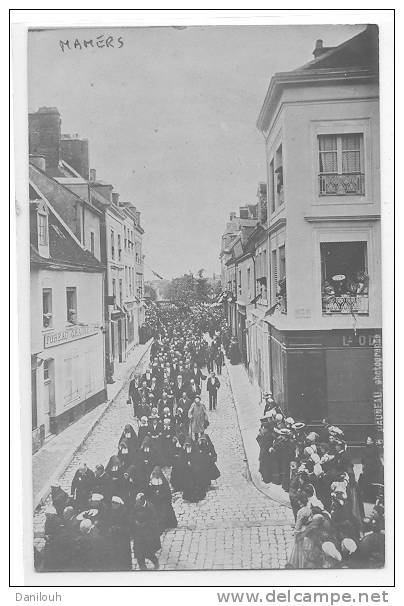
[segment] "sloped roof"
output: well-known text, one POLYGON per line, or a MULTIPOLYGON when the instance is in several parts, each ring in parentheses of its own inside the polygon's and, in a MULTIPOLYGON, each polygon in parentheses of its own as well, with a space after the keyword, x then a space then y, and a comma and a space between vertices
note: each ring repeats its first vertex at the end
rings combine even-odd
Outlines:
POLYGON ((272 77, 262 106, 257 121, 257 127, 263 132, 269 127, 271 116, 285 87, 291 87, 323 84, 327 81, 340 84, 363 83, 378 81, 378 27, 370 24, 365 30, 341 44, 324 52, 312 61, 294 70, 275 73, 272 77))
POLYGON ((31 264, 40 265, 50 268, 61 269, 67 269, 80 271, 101 272, 104 270, 104 266, 88 251, 84 250, 76 241, 69 231, 59 220, 51 207, 48 203, 47 207, 49 211, 48 219, 49 235, 49 258, 42 257, 39 253, 34 242, 31 242, 30 256, 31 264))
POLYGON ((366 29, 350 39, 335 47, 331 48, 313 60, 294 71, 301 71, 319 69, 326 69, 350 67, 364 67, 378 70, 379 45, 378 40, 378 27, 375 25, 368 25, 366 29))

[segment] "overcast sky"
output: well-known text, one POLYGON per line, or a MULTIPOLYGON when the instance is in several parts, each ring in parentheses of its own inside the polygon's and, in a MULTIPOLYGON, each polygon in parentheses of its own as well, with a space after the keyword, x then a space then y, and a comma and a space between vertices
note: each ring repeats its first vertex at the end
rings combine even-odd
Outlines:
MULTIPOLYGON (((275 72, 294 69, 311 60, 316 39, 323 38, 325 47, 339 44, 365 28, 362 26, 211 26, 180 29, 167 27, 53 30, 31 32, 29 36, 29 111, 35 111, 41 106, 56 106, 62 115, 62 133, 76 133, 89 139, 91 167, 97 169, 97 178, 113 184, 123 200, 133 201, 140 211, 145 230, 144 249, 146 264, 166 278, 203 268, 210 274, 219 271, 220 237, 230 212, 247 203, 255 203, 258 182, 266 179, 264 145, 262 137, 256 128, 256 121, 271 77, 275 72), (102 34, 113 36, 116 48, 90 48, 62 52, 58 40, 95 39, 102 34), (120 35, 124 44, 119 49, 116 40, 120 35)), ((146 270, 146 279, 153 276, 146 270)))

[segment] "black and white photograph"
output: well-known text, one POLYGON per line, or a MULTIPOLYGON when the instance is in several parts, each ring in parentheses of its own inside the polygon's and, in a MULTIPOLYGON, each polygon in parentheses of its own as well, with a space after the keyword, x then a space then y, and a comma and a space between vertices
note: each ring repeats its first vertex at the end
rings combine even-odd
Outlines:
POLYGON ((26 242, 19 238, 19 250, 29 267, 29 348, 31 366, 19 371, 29 383, 30 399, 22 404, 29 419, 31 470, 26 497, 31 500, 32 570, 39 584, 44 573, 131 573, 135 585, 137 572, 150 571, 149 582, 165 571, 288 571, 291 576, 301 569, 333 575, 363 569, 376 573, 386 566, 384 408, 392 410, 393 401, 383 401, 383 209, 394 202, 381 195, 380 26, 370 22, 277 23, 144 26, 34 27, 27 32, 26 196, 18 202, 29 223, 26 242))

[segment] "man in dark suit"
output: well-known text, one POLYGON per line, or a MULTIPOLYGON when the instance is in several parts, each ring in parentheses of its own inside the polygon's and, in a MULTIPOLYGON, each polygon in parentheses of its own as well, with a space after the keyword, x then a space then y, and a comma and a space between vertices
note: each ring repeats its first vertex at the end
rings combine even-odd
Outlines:
POLYGON ((190 378, 194 379, 195 383, 198 387, 201 387, 201 381, 206 379, 206 376, 204 375, 203 374, 198 366, 199 365, 195 362, 192 369, 190 378))
POLYGON ((214 372, 211 372, 210 376, 207 380, 207 390, 209 394, 209 411, 216 410, 217 402, 217 392, 220 387, 220 383, 214 372))

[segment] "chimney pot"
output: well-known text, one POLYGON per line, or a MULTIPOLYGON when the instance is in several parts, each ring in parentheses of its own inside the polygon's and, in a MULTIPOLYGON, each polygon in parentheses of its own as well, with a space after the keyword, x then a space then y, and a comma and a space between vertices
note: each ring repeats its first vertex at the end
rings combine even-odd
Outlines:
POLYGON ((96 169, 90 169, 90 182, 94 183, 96 180, 96 169))
POLYGON ((318 39, 317 41, 316 39, 316 49, 321 49, 323 46, 323 41, 322 39, 318 39))
POLYGON ((116 192, 112 192, 112 202, 117 206, 119 206, 119 200, 120 194, 116 192))

